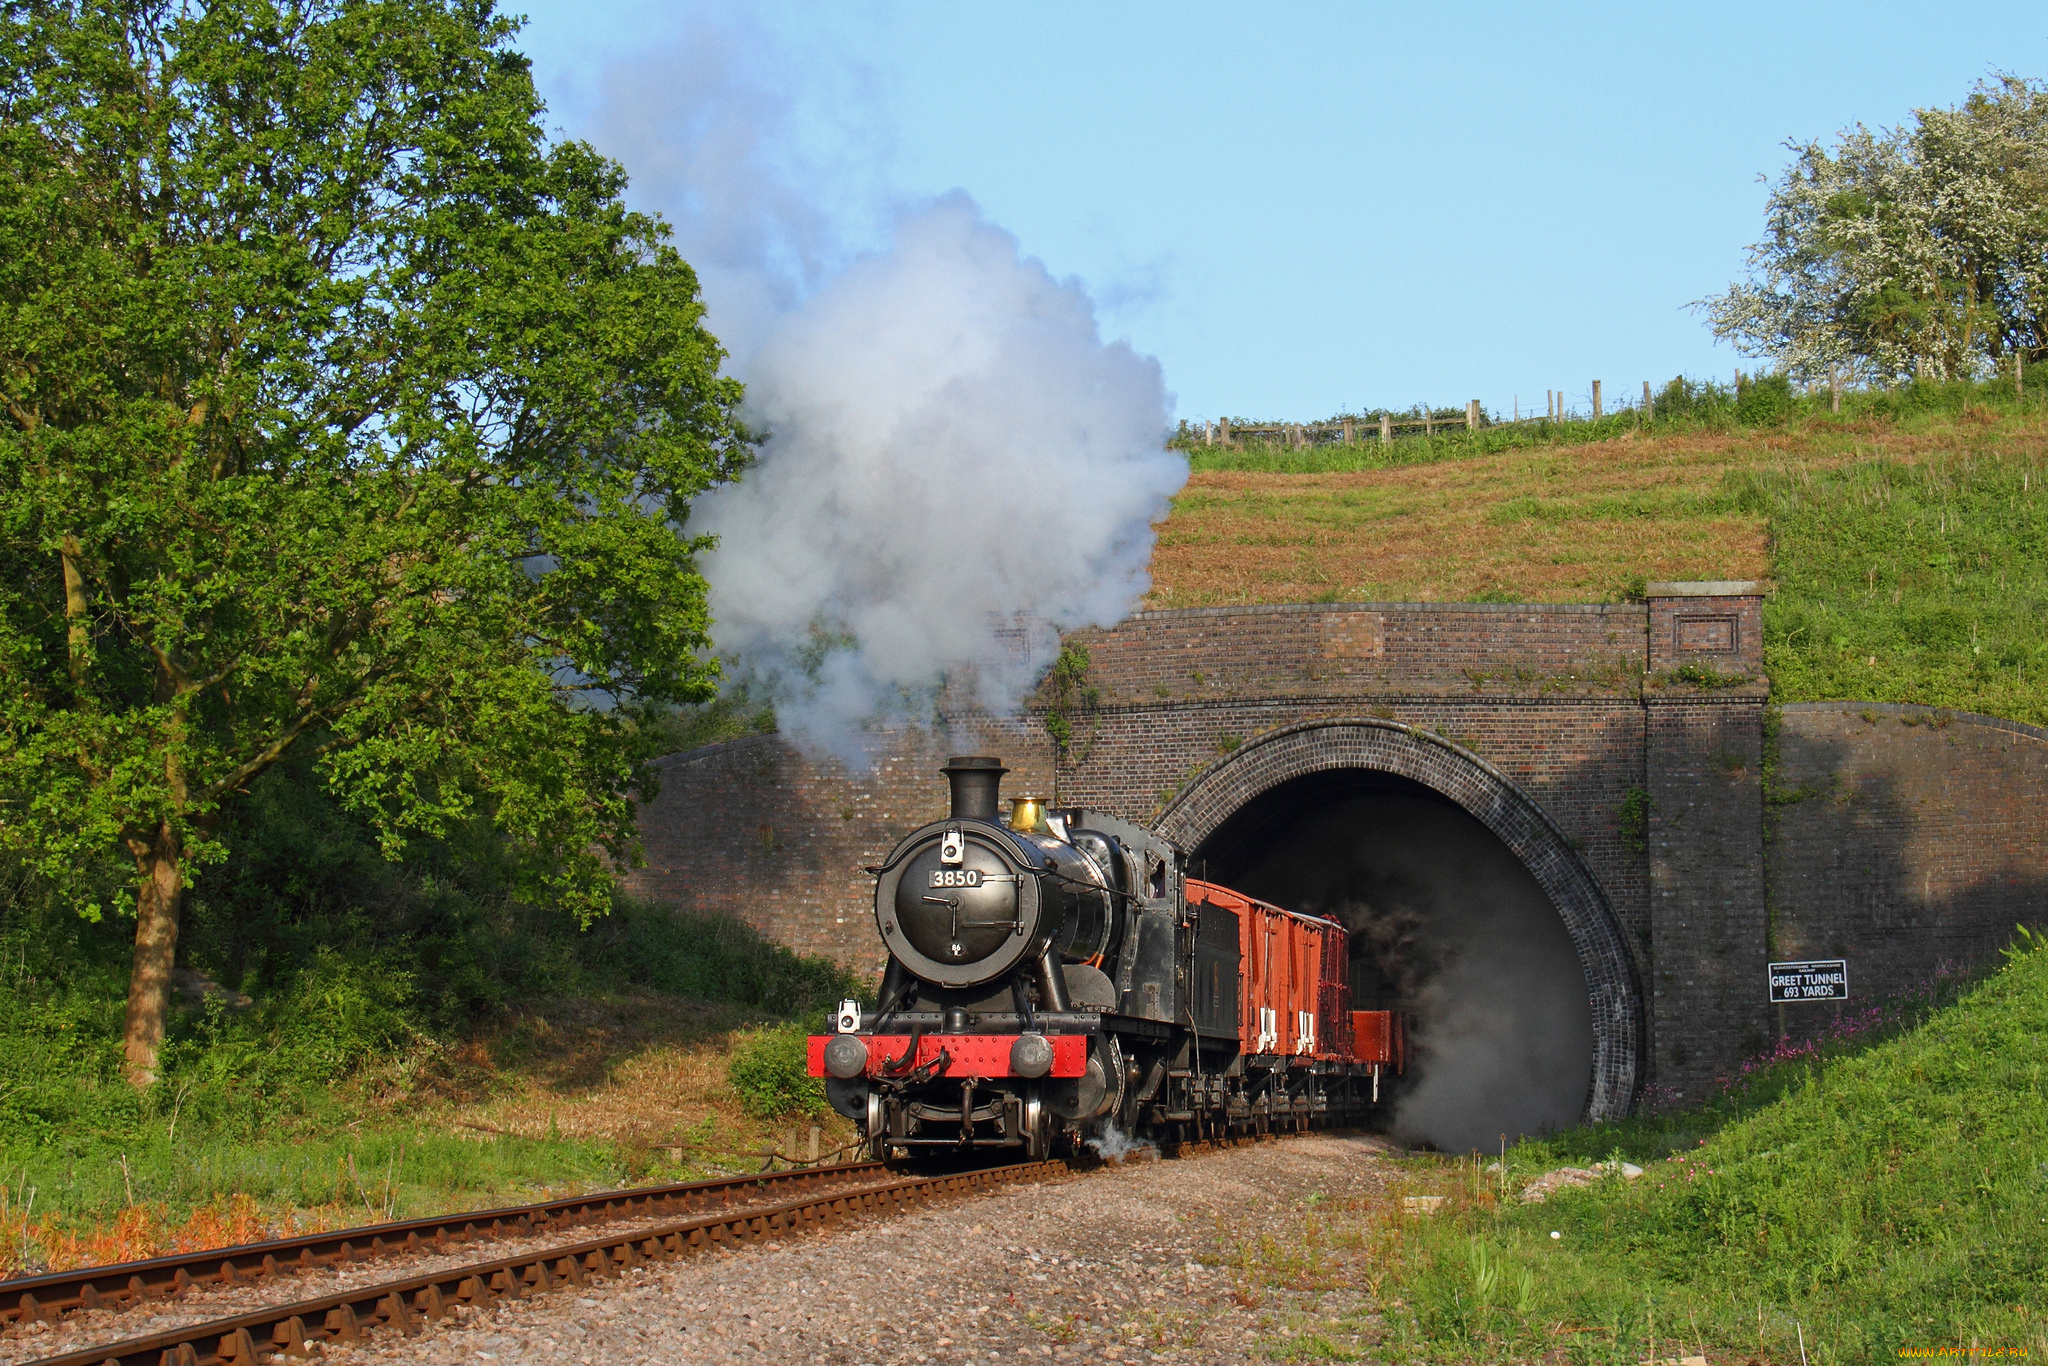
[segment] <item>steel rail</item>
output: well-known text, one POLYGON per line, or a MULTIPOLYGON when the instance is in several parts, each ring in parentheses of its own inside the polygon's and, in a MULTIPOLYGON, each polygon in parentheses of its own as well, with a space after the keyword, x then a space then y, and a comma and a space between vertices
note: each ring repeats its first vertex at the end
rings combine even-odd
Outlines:
POLYGON ((53 1320, 83 1309, 115 1309, 174 1299, 194 1289, 242 1285, 270 1276, 359 1263, 386 1255, 448 1251, 453 1244, 500 1237, 523 1237, 592 1223, 760 1203, 762 1198, 870 1180, 887 1173, 883 1163, 868 1162, 610 1191, 507 1208, 447 1214, 129 1262, 0 1280, 0 1324, 53 1320))
POLYGON ((273 1352, 304 1356, 315 1343, 375 1341, 418 1334, 433 1320, 452 1318, 458 1305, 482 1309, 504 1298, 521 1298, 658 1261, 826 1227, 852 1217, 1022 1180, 1066 1173, 1064 1162, 1044 1161, 944 1175, 908 1178, 842 1191, 826 1191, 771 1207, 691 1218, 635 1231, 464 1265, 247 1312, 29 1362, 24 1366, 251 1366, 273 1352))

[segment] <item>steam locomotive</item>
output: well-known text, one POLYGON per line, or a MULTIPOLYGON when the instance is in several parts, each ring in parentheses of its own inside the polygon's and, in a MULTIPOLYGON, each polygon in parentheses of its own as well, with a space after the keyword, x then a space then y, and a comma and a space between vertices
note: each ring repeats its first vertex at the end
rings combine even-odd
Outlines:
POLYGON ((893 1161, 996 1149, 1035 1159, 1119 1134, 1169 1143, 1242 1133, 1362 1123, 1380 1102, 1383 1074, 1403 1070, 1406 1038, 1398 1013, 1350 1011, 1345 927, 1331 920, 1291 912, 1187 875, 1183 852, 1147 829, 1093 808, 1048 809, 1033 797, 1012 798, 1007 819, 999 814, 1001 760, 960 755, 941 768, 950 786, 949 816, 911 832, 875 868, 875 920, 890 957, 872 1013, 849 1000, 809 1043, 809 1066, 836 1111, 856 1122, 876 1155, 893 1161))

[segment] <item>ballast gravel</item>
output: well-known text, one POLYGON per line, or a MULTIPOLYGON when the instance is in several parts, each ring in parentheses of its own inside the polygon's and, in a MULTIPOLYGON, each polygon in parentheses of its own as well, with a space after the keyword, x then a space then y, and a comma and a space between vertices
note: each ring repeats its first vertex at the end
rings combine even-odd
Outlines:
POLYGON ((1373 1322, 1366 1293, 1343 1285, 1288 1290, 1271 1274, 1240 1265, 1244 1250, 1272 1234, 1266 1250, 1284 1261, 1309 1209, 1324 1203, 1379 1196, 1395 1178, 1384 1144, 1370 1138, 1306 1136, 1168 1161, 1132 1162, 1065 1179, 1014 1186, 791 1239, 646 1266, 582 1287, 470 1312, 412 1338, 322 1349, 335 1361, 480 1366, 521 1366, 525 1363, 801 1363, 822 1366, 958 1366, 1021 1362, 1240 1362, 1289 1355, 1290 1340, 1373 1322))

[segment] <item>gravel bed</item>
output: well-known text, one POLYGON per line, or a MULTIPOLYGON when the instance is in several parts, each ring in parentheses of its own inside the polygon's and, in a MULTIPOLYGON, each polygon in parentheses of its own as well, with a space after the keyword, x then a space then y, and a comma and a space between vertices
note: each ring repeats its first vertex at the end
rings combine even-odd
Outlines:
POLYGON ((1372 1323, 1364 1292, 1350 1288, 1284 1289, 1279 1283, 1303 1278, 1238 1265, 1238 1252, 1269 1232, 1283 1251, 1299 1239, 1305 1214, 1321 1202, 1370 1200, 1394 1175, 1376 1139, 1309 1136, 1167 1162, 1136 1162, 1071 1179, 1006 1187, 886 1219, 863 1220, 826 1233, 643 1267, 582 1288, 468 1312, 415 1338, 324 1349, 336 1361, 518 1366, 522 1363, 802 1363, 806 1366, 1108 1361, 1239 1362, 1286 1353, 1290 1338, 1372 1323))
MULTIPOLYGON (((478 1261, 516 1256, 524 1252, 668 1224, 698 1216, 677 1211, 629 1219, 576 1224, 531 1236, 484 1238, 467 1243, 450 1242, 446 1252, 411 1254, 396 1252, 339 1267, 319 1267, 227 1287, 197 1287, 173 1300, 150 1301, 125 1309, 87 1310, 71 1314, 56 1323, 9 1324, 0 1334, 0 1366, 17 1366, 43 1358, 270 1306, 333 1294, 348 1289, 478 1261)), ((785 1191, 730 1206, 731 1213, 784 1203, 801 1196, 785 1191)), ((879 1180, 861 1181, 847 1188, 855 1191, 893 1178, 884 1173, 879 1180)), ((702 1211, 704 1215, 729 1212, 722 1208, 702 1211)))

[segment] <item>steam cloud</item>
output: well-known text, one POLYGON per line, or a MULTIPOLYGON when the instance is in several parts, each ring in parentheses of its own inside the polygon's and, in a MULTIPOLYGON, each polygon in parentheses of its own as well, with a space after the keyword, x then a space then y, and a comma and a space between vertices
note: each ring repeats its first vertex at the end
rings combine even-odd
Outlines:
POLYGON ((1592 1042, 1589 998, 1578 956, 1554 907, 1519 860, 1468 813, 1441 798, 1365 780, 1289 795, 1284 789, 1224 827, 1206 852, 1218 878, 1277 904, 1339 919, 1350 931, 1357 1008, 1403 1008, 1415 1017, 1410 1072, 1397 1093, 1393 1124, 1397 1136, 1450 1151, 1491 1150, 1499 1140, 1571 1125, 1580 1117, 1590 1081, 1592 1042))
POLYGON ((720 652, 776 702, 780 728, 798 741, 853 757, 873 721, 927 718, 942 677, 998 711, 1013 710, 1051 659, 1059 630, 1118 621, 1146 591, 1154 525, 1187 477, 1187 462, 1162 444, 1171 406, 1157 362, 1100 336, 1091 300, 1078 282, 1057 280, 960 191, 886 215, 879 249, 850 253, 835 229, 862 197, 840 165, 802 155, 799 111, 761 34, 709 10, 692 19, 673 49, 617 67, 608 77, 604 143, 634 171, 637 190, 669 213, 683 254, 700 268, 711 328, 727 341, 748 391, 746 419, 767 437, 746 477, 697 501, 691 528, 721 539, 705 560, 720 652))

